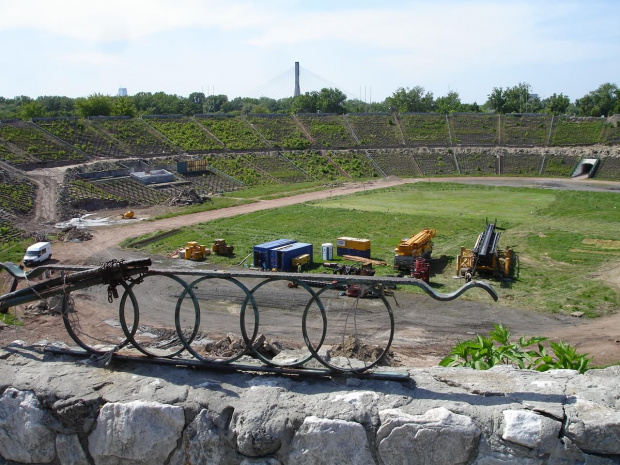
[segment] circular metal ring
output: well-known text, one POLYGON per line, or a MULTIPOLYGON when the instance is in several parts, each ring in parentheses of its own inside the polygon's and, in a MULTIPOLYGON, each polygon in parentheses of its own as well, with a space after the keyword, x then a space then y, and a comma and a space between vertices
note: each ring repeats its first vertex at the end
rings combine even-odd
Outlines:
POLYGON ((337 281, 334 282, 323 288, 309 301, 304 311, 302 323, 302 330, 305 342, 312 355, 323 365, 333 371, 353 373, 361 373, 377 365, 380 361, 388 352, 393 340, 394 332, 394 319, 391 307, 385 297, 383 292, 380 292, 379 296, 387 310, 390 322, 390 336, 385 348, 379 356, 370 364, 361 368, 344 368, 331 364, 322 358, 318 353, 319 347, 314 348, 308 335, 307 328, 307 322, 308 312, 315 298, 319 299, 321 294, 326 291, 334 289, 336 285, 341 284, 337 281))
MULTIPOLYGON (((69 319, 69 313, 67 309, 67 302, 68 296, 64 293, 61 313, 65 327, 70 337, 82 348, 89 352, 96 354, 103 354, 110 351, 108 350, 98 350, 83 342, 77 335, 73 329, 71 321, 69 319)), ((126 339, 118 344, 113 344, 120 348, 124 347, 130 342, 130 338, 126 336, 128 334, 132 337, 134 336, 137 330, 139 322, 139 314, 138 305, 135 296, 129 287, 124 281, 119 281, 120 285, 124 288, 126 294, 128 293, 134 309, 134 323, 131 331, 126 331, 123 329, 126 339)))
POLYGON ((231 277, 222 277, 204 276, 188 284, 188 289, 191 290, 198 284, 203 281, 210 279, 221 279, 233 283, 245 293, 246 297, 245 301, 249 299, 252 304, 254 311, 255 328, 251 337, 248 337, 245 327, 244 319, 245 311, 240 312, 240 327, 243 340, 246 346, 240 353, 232 357, 224 359, 222 358, 209 358, 201 356, 196 350, 192 348, 189 341, 183 336, 180 320, 180 312, 181 304, 187 293, 185 290, 179 297, 175 310, 175 325, 179 338, 187 351, 193 355, 197 359, 202 362, 227 364, 236 361, 249 351, 258 333, 259 319, 258 309, 256 304, 254 298, 246 286, 236 279, 231 277))
MULTIPOLYGON (((123 294, 119 306, 119 315, 121 326, 127 338, 135 348, 144 354, 150 357, 154 357, 171 358, 179 355, 185 350, 185 346, 181 341, 181 348, 171 354, 163 355, 152 352, 146 349, 136 341, 134 337, 136 330, 132 329, 133 334, 128 330, 125 318, 125 304, 127 296, 131 294, 127 291, 132 291, 135 283, 131 283, 128 288, 123 294)), ((200 323, 200 309, 196 297, 191 289, 185 281, 171 273, 165 272, 149 272, 143 274, 143 277, 152 276, 165 276, 179 283, 184 289, 182 296, 189 294, 193 302, 195 315, 195 325, 187 343, 191 343, 197 334, 200 323)), ((137 301, 134 304, 134 308, 138 308, 137 299, 133 298, 137 301)), ((138 326, 134 324, 134 328, 138 326)))
MULTIPOLYGON (((305 283, 297 279, 293 279, 282 277, 274 277, 261 282, 251 289, 250 293, 254 296, 254 292, 266 284, 277 281, 290 281, 300 285, 311 294, 312 298, 316 301, 323 317, 323 330, 321 339, 316 350, 319 350, 323 343, 326 333, 326 323, 325 312, 321 300, 317 298, 316 294, 312 288, 305 283)), ((312 353, 302 360, 292 363, 276 363, 260 354, 256 348, 252 346, 251 349, 254 355, 266 364, 270 366, 283 367, 297 367, 302 365, 315 357, 312 353)), ((245 314, 245 309, 248 299, 246 298, 242 305, 242 314, 245 314)), ((244 325, 244 320, 242 316, 242 321, 244 325)))

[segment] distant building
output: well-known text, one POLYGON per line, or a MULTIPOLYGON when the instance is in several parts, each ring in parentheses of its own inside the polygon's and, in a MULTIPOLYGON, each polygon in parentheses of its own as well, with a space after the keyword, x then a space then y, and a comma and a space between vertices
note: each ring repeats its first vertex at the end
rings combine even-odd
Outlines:
POLYGON ((118 91, 117 96, 122 97, 124 97, 128 95, 127 92, 127 88, 119 88, 118 91))

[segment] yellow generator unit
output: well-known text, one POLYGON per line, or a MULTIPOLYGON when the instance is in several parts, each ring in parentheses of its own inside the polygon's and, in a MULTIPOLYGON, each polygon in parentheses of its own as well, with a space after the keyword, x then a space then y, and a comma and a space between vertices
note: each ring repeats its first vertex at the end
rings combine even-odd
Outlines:
POLYGON ((300 264, 302 268, 309 263, 310 263, 310 255, 308 254, 303 254, 298 256, 297 256, 292 259, 291 262, 292 267, 296 270, 300 264))

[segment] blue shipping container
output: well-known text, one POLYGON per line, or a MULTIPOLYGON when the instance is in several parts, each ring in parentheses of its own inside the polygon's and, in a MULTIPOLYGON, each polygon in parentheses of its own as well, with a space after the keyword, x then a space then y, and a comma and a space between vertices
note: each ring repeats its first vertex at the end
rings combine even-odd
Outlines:
POLYGON ((274 249, 270 252, 272 259, 271 263, 273 268, 283 272, 293 271, 292 261, 295 257, 306 254, 310 254, 310 263, 313 263, 313 246, 309 243, 295 243, 274 249))
POLYGON ((269 253, 272 249, 286 245, 292 244, 297 242, 296 240, 286 239, 280 239, 253 246, 253 253, 253 266, 265 269, 271 269, 270 255, 269 253))

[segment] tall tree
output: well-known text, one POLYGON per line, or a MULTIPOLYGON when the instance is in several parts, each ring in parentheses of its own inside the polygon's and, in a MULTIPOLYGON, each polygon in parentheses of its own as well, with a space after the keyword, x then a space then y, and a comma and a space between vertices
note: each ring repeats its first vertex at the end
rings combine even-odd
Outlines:
POLYGON ((438 112, 444 114, 448 114, 456 112, 465 111, 467 106, 462 104, 458 92, 454 91, 449 91, 447 95, 437 98, 435 102, 435 107, 438 112))
POLYGON ((566 113, 570 105, 570 99, 566 96, 561 93, 559 94, 554 93, 554 94, 547 98, 542 101, 544 108, 545 113, 555 115, 567 114, 566 113))
POLYGON ((497 113, 501 114, 505 113, 506 104, 507 100, 503 88, 499 87, 500 88, 494 87, 488 97, 487 101, 484 106, 497 113))
POLYGON ((296 97, 293 103, 292 108, 295 113, 304 112, 313 113, 318 112, 344 114, 346 111, 345 105, 346 99, 346 95, 338 89, 330 88, 324 88, 319 92, 315 91, 307 92, 296 97))
POLYGON ((74 102, 79 115, 83 117, 96 116, 111 116, 113 102, 111 96, 96 93, 84 98, 79 98, 74 102))
POLYGON ((221 94, 217 95, 210 95, 206 97, 203 106, 203 113, 216 113, 224 111, 224 107, 228 100, 228 96, 221 94))
POLYGON ((616 84, 609 83, 605 83, 595 90, 590 92, 586 96, 576 100, 575 104, 578 110, 579 115, 584 116, 609 116, 617 112, 620 113, 620 90, 616 84))
POLYGON ((163 92, 158 92, 153 95, 153 101, 156 113, 154 114, 179 114, 183 113, 183 98, 173 94, 167 94, 163 92))
POLYGON ((502 88, 493 88, 492 92, 488 95, 488 99, 484 106, 500 114, 513 113, 535 113, 540 111, 543 107, 539 98, 531 93, 531 85, 524 83, 519 83, 518 85, 504 89, 502 88))
POLYGON ((319 93, 315 91, 310 91, 295 97, 292 107, 294 113, 316 113, 318 110, 318 103, 319 93))
POLYGON ((36 98, 36 102, 41 104, 49 116, 56 117, 60 117, 75 116, 75 106, 74 99, 63 96, 41 96, 36 98))
POLYGON ((121 96, 114 98, 111 114, 114 116, 126 116, 135 117, 137 113, 136 108, 131 98, 127 96, 121 96))
POLYGON ((204 104, 206 100, 206 95, 202 92, 193 92, 188 96, 187 100, 183 102, 183 113, 188 116, 203 113, 204 104))
POLYGON ((43 117, 47 116, 46 112, 43 106, 39 103, 35 101, 31 101, 21 105, 18 112, 19 117, 24 120, 29 120, 32 118, 43 117))
POLYGON ((515 86, 506 89, 505 93, 506 99, 506 104, 504 109, 504 113, 535 113, 543 108, 539 98, 531 93, 532 88, 530 84, 526 83, 520 83, 515 86))
POLYGON ((434 108, 433 94, 430 91, 425 93, 425 89, 419 85, 411 89, 407 88, 399 88, 389 97, 387 99, 388 104, 392 111, 397 111, 402 113, 409 112, 431 112, 434 108))
POLYGON ((324 88, 319 92, 318 101, 318 110, 327 113, 332 113, 343 114, 346 112, 344 104, 347 98, 343 92, 336 88, 324 88))

